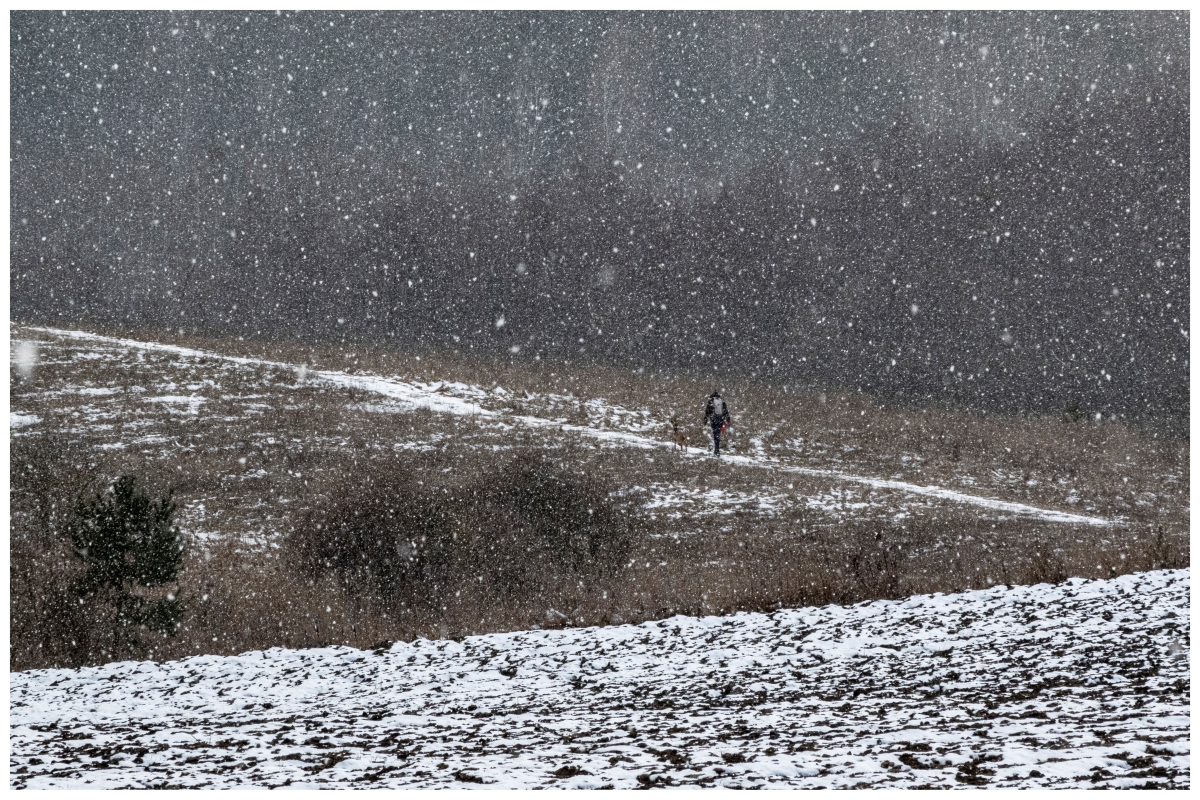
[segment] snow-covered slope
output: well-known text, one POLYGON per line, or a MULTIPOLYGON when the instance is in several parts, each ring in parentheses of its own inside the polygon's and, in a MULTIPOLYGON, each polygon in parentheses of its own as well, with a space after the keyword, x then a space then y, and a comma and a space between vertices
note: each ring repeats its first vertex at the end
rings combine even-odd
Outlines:
MULTIPOLYGON (((622 430, 600 429, 568 423, 565 418, 549 418, 489 408, 498 399, 494 392, 457 382, 424 383, 374 375, 352 374, 335 370, 318 370, 270 360, 233 356, 168 344, 102 336, 88 332, 34 327, 29 329, 45 334, 118 347, 167 353, 186 359, 208 359, 242 365, 265 366, 303 374, 309 380, 383 396, 403 405, 424 407, 435 413, 468 416, 481 420, 491 419, 564 433, 572 433, 594 439, 602 446, 666 449, 674 445, 661 436, 661 424, 656 426, 646 410, 634 411, 593 399, 587 403, 602 409, 605 416, 616 416, 626 422, 622 430)), ((836 480, 880 490, 887 490, 1052 522, 1104 527, 1115 524, 1115 520, 1034 506, 932 485, 919 485, 905 481, 852 474, 836 470, 798 466, 760 452, 755 455, 725 455, 722 462, 746 468, 767 468, 778 472, 836 480)), ((190 402, 193 415, 201 400, 182 396, 156 398, 164 402, 190 402)), ((705 458, 707 453, 692 449, 689 458, 705 458)), ((549 397, 564 402, 569 398, 549 397)))
POLYGON ((1189 570, 1128 575, 1113 580, 992 589, 956 595, 709 618, 675 618, 646 625, 486 635, 455 641, 420 641, 365 651, 343 648, 198 657, 170 663, 123 663, 88 669, 34 671, 11 675, 11 786, 28 788, 277 785, 588 787, 699 784, 733 786, 1186 786, 1190 784, 1189 570))

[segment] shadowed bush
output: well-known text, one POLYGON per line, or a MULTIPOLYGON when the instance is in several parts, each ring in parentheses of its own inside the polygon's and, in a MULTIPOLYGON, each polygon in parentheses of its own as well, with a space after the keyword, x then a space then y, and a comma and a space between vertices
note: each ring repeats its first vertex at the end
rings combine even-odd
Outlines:
MULTIPOLYGON (((611 489, 597 479, 574 474, 536 455, 523 453, 494 473, 467 480, 419 481, 413 468, 389 466, 341 478, 331 489, 329 502, 309 512, 291 533, 288 544, 303 569, 336 574, 345 588, 356 595, 369 592, 389 604, 436 606, 449 593, 508 600, 547 599, 557 585, 587 583, 616 576, 628 558, 640 520, 611 496, 611 489)), ((420 472, 426 480, 438 472, 420 472)))
POLYGON ((354 593, 370 592, 385 597, 393 596, 402 586, 431 580, 443 571, 449 542, 453 540, 453 509, 449 498, 428 490, 407 469, 395 468, 357 473, 340 478, 330 492, 330 500, 307 513, 290 535, 288 543, 307 571, 336 574, 346 589, 354 593))
POLYGON ((80 571, 64 539, 47 536, 13 536, 10 545, 10 605, 9 609, 10 642, 9 661, 11 670, 58 667, 76 667, 90 662, 112 660, 110 654, 97 651, 98 658, 91 658, 93 640, 98 639, 84 608, 70 590, 70 585, 80 571))
POLYGON ((629 509, 618 508, 607 487, 597 480, 573 474, 534 455, 517 456, 501 473, 464 493, 466 518, 472 522, 466 532, 467 547, 458 549, 459 567, 486 577, 484 582, 506 593, 517 594, 547 587, 554 579, 575 576, 589 581, 613 576, 623 566, 629 554, 637 521, 629 509))
POLYGON ((66 533, 80 488, 93 482, 85 449, 69 438, 55 433, 38 436, 14 436, 10 438, 10 568, 9 591, 10 669, 81 665, 89 662, 93 641, 99 638, 85 608, 69 588, 82 571, 80 563, 73 556, 66 533))

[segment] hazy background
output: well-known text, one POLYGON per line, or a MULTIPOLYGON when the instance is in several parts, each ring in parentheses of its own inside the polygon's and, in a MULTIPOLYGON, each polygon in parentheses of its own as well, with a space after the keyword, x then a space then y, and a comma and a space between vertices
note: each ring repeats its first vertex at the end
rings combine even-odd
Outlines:
POLYGON ((887 398, 1009 411, 1083 412, 1177 419, 1185 436, 1188 405, 1189 19, 1186 13, 660 13, 13 13, 11 17, 11 318, 64 326, 98 324, 468 351, 521 360, 592 361, 658 371, 682 368, 796 384, 865 390, 887 398))

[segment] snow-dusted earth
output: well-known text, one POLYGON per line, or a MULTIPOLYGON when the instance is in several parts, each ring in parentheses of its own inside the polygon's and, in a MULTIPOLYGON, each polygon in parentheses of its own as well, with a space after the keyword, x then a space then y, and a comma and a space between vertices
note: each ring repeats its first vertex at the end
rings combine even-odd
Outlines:
POLYGON ((737 787, 1190 786, 1189 569, 1128 575, 1111 580, 993 589, 956 595, 706 618, 681 617, 635 626, 495 634, 454 641, 420 641, 365 651, 341 647, 303 651, 273 650, 230 657, 202 656, 169 663, 122 663, 87 669, 31 671, 11 675, 11 787, 39 788, 292 786, 627 787, 695 784, 737 787))
MULTIPOLYGON (((604 420, 605 426, 570 424, 567 418, 514 413, 512 403, 521 401, 501 387, 491 390, 458 382, 443 381, 431 383, 360 373, 316 369, 270 360, 227 355, 169 344, 114 338, 87 332, 33 327, 28 329, 67 340, 84 341, 98 346, 161 352, 189 360, 214 361, 249 367, 268 367, 296 374, 297 378, 385 397, 395 410, 423 407, 433 412, 582 436, 608 447, 664 449, 674 446, 662 436, 662 421, 655 421, 647 410, 631 410, 596 398, 581 402, 577 398, 551 394, 522 398, 562 412, 577 405, 588 417, 604 420)), ((826 479, 925 500, 942 501, 980 508, 986 513, 1020 516, 1051 522, 1102 527, 1118 524, 1120 520, 1050 509, 945 487, 797 465, 756 448, 751 455, 724 454, 722 462, 741 468, 768 469, 778 473, 826 479)), ((716 512, 749 502, 769 514, 785 498, 731 498, 719 493, 683 498, 666 494, 656 504, 665 507, 691 504, 698 500, 716 512)), ((151 397, 145 401, 166 404, 178 413, 196 415, 206 399, 195 394, 151 397)), ((808 507, 846 507, 842 492, 805 502, 808 507)), ((10 427, 33 424, 38 418, 13 415, 10 427)), ((693 449, 683 458, 707 458, 706 451, 693 449)), ((387 411, 390 405, 367 404, 372 410, 387 411)))

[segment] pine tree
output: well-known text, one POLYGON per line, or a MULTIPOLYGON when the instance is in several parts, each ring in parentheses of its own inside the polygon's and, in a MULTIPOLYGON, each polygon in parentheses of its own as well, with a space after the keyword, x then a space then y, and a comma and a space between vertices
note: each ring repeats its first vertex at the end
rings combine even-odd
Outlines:
POLYGON ((135 476, 122 476, 107 490, 77 504, 70 531, 72 545, 76 555, 88 568, 74 583, 73 590, 81 599, 111 604, 115 610, 116 636, 137 648, 141 643, 135 631, 141 626, 170 635, 174 633, 185 612, 183 600, 169 593, 165 599, 151 600, 140 595, 138 591, 162 586, 175 581, 183 556, 178 529, 171 524, 176 507, 171 490, 156 501, 151 499, 135 476))

